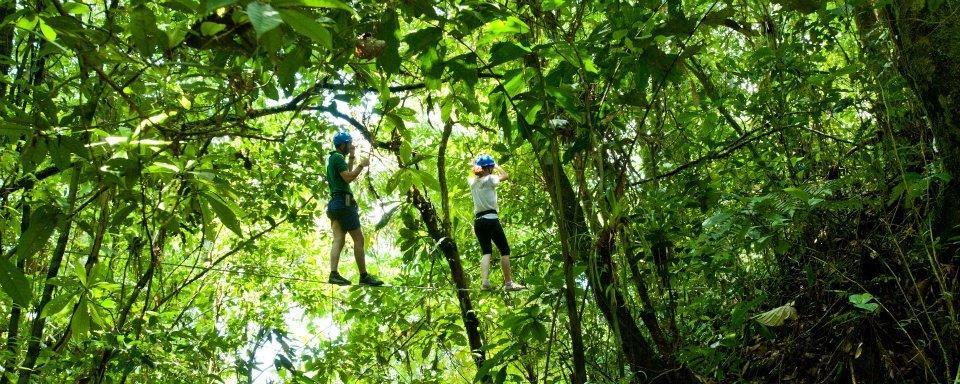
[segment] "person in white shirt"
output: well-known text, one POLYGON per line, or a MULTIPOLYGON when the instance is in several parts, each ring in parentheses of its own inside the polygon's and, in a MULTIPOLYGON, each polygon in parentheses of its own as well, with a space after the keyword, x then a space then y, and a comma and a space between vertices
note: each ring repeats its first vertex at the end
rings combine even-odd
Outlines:
POLYGON ((498 209, 496 188, 500 182, 509 179, 508 174, 498 166, 490 155, 481 155, 477 158, 474 170, 474 177, 469 179, 475 214, 474 231, 480 245, 482 253, 481 266, 482 289, 491 289, 489 274, 492 251, 492 243, 496 245, 501 256, 501 266, 504 278, 504 290, 513 291, 524 289, 525 287, 513 281, 509 262, 510 248, 497 214, 498 209))

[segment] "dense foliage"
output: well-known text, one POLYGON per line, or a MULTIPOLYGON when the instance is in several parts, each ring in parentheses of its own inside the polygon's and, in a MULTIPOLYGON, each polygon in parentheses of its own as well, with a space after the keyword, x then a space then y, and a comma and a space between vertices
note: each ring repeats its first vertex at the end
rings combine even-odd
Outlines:
MULTIPOLYGON (((694 0, 632 1, 316 0, 13 0, 0 3, 0 299, 1 383, 396 382, 627 382, 650 383, 857 382, 957 383, 960 378, 960 324, 957 320, 960 204, 960 7, 956 0, 694 0), (331 234, 326 216, 326 159, 336 130, 349 130, 373 161, 353 187, 362 208, 370 269, 389 283, 380 289, 326 285, 331 234), (514 293, 481 291, 472 204, 466 179, 474 157, 492 153, 512 177, 498 189, 516 276, 530 289, 514 293)), ((345 251, 340 270, 356 282, 356 268, 345 251)))

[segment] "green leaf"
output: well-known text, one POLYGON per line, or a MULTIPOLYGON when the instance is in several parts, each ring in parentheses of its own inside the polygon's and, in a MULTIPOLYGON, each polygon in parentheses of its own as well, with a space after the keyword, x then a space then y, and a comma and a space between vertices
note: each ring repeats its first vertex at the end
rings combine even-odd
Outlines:
POLYGON ((450 71, 453 80, 457 80, 462 81, 472 88, 476 84, 478 79, 477 66, 477 60, 476 55, 471 53, 467 54, 461 55, 445 62, 445 67, 450 71))
POLYGON ((380 26, 381 38, 385 43, 385 47, 381 54, 377 59, 377 66, 384 72, 391 74, 398 73, 400 69, 401 60, 399 52, 399 41, 397 34, 400 27, 396 11, 391 8, 386 13, 380 26))
POLYGON ((156 17, 152 11, 144 6, 136 6, 130 13, 130 19, 127 28, 132 37, 134 44, 142 55, 149 56, 155 53, 158 47, 165 47, 168 45, 167 34, 161 31, 157 28, 156 17))
POLYGON ((761 324, 768 326, 781 326, 787 319, 798 319, 797 310, 793 307, 794 301, 787 304, 770 310, 755 316, 754 319, 761 324))
POLYGON ((76 291, 74 292, 68 292, 55 297, 46 304, 41 312, 40 317, 45 317, 54 316, 64 311, 78 296, 76 291))
POLYGON ((505 19, 496 20, 486 24, 485 29, 485 33, 489 35, 506 35, 521 34, 529 32, 529 28, 526 23, 525 23, 515 16, 510 16, 505 19))
POLYGON ((407 15, 415 18, 419 18, 423 17, 427 19, 433 19, 438 17, 437 13, 434 7, 434 0, 404 0, 400 7, 407 15))
POLYGON ((180 172, 180 169, 176 166, 172 164, 160 162, 156 162, 147 167, 146 170, 147 173, 164 174, 176 174, 180 172))
POLYGON ((495 43, 491 49, 491 59, 489 63, 491 67, 523 57, 532 51, 528 48, 511 42, 505 41, 495 43))
POLYGON ((777 3, 783 6, 785 10, 796 11, 806 14, 814 12, 822 7, 822 3, 817 0, 778 0, 773 3, 777 3))
POLYGON ((124 220, 128 217, 132 211, 138 207, 134 204, 128 204, 114 213, 112 218, 110 222, 110 227, 116 227, 122 224, 124 220))
POLYGON ((864 293, 860 294, 853 294, 848 297, 849 302, 856 307, 864 310, 868 312, 874 312, 879 308, 879 304, 874 302, 870 302, 875 298, 869 293, 864 293))
POLYGON ((78 279, 82 286, 86 287, 88 284, 88 278, 86 269, 83 264, 78 262, 72 263, 73 269, 72 267, 72 272, 74 276, 78 279))
POLYGON ((410 55, 418 54, 427 50, 428 48, 436 46, 441 40, 443 31, 441 28, 433 27, 428 27, 407 35, 404 39, 404 41, 409 47, 407 54, 410 55))
POLYGON ((301 6, 308 7, 321 8, 340 9, 345 10, 356 16, 358 15, 354 8, 339 0, 281 0, 279 1, 273 1, 271 4, 281 7, 301 6))
POLYGON ((206 201, 209 203, 210 207, 225 226, 239 236, 243 236, 241 225, 234 210, 223 200, 218 196, 209 193, 205 193, 206 201))
POLYGON ((192 14, 198 12, 198 10, 205 10, 205 8, 201 7, 201 3, 197 1, 193 0, 169 0, 162 3, 163 6, 169 9, 192 14))
POLYGON ((40 21, 39 17, 35 15, 31 15, 28 17, 26 16, 20 17, 16 23, 16 27, 29 31, 34 29, 40 21))
POLYGON ((794 187, 783 188, 783 191, 795 197, 800 200, 807 201, 812 197, 808 192, 800 188, 794 187))
POLYGON ((203 3, 204 9, 204 14, 208 14, 220 8, 233 4, 237 2, 237 0, 208 0, 203 3))
POLYGON ((533 124, 536 120, 537 115, 542 108, 544 104, 537 102, 530 106, 524 114, 525 121, 529 124, 533 124))
POLYGON ((48 142, 48 151, 56 166, 61 169, 67 169, 70 165, 70 152, 67 148, 63 148, 63 143, 70 138, 67 136, 62 136, 48 142))
POLYGON ((0 286, 7 295, 18 305, 22 307, 28 307, 32 298, 32 289, 31 284, 27 277, 9 260, 4 258, 0 258, 0 286))
POLYGON ((702 228, 708 229, 726 221, 730 219, 731 215, 730 213, 725 211, 721 211, 705 220, 702 224, 702 228))
POLYGON ((279 26, 282 22, 280 15, 271 5, 260 3, 257 1, 252 1, 246 6, 246 11, 255 30, 258 38, 259 38, 265 33, 279 26))
POLYGON ((294 31, 315 41, 325 48, 329 49, 333 47, 332 40, 332 36, 328 29, 306 14, 297 10, 289 9, 280 9, 278 11, 283 21, 287 23, 294 31))
POLYGON ((417 179, 422 183, 428 188, 434 190, 439 191, 440 187, 439 181, 437 180, 435 176, 430 173, 424 171, 419 169, 411 168, 409 170, 412 174, 416 175, 417 179))
POLYGON ((47 205, 35 210, 30 217, 29 226, 25 232, 21 234, 17 246, 17 258, 20 260, 28 258, 33 255, 46 245, 47 241, 54 231, 59 213, 59 210, 53 206, 47 205))
POLYGON ((81 15, 90 13, 90 7, 86 4, 75 2, 68 2, 63 4, 63 8, 67 13, 75 15, 81 15))
POLYGON ((306 64, 310 55, 309 46, 307 45, 301 45, 288 54, 281 63, 277 71, 277 79, 279 83, 287 92, 291 92, 295 84, 296 74, 304 64, 306 64))
POLYGON ((40 19, 39 26, 42 34, 45 39, 52 42, 56 40, 57 34, 55 30, 51 27, 44 21, 40 19))
POLYGON ((504 89, 510 97, 514 97, 526 88, 527 82, 528 79, 533 76, 533 72, 526 71, 521 69, 522 70, 515 70, 507 73, 504 77, 509 79, 504 83, 503 87, 504 89))
POLYGON ((180 44, 185 38, 188 32, 188 30, 182 27, 175 26, 163 32, 167 35, 167 48, 172 48, 180 44))
POLYGON ((71 329, 74 334, 78 336, 83 336, 90 330, 90 317, 88 307, 88 300, 83 297, 80 301, 78 306, 71 321, 71 329))
POLYGON ((562 7, 566 4, 566 0, 543 0, 540 6, 542 11, 547 12, 552 11, 558 9, 562 7))
POLYGON ((216 34, 225 29, 227 25, 213 22, 203 22, 201 25, 201 31, 202 35, 207 36, 211 36, 216 34))
POLYGON ((23 136, 30 133, 33 129, 29 126, 9 121, 0 120, 0 135, 7 137, 14 140, 17 140, 23 136))

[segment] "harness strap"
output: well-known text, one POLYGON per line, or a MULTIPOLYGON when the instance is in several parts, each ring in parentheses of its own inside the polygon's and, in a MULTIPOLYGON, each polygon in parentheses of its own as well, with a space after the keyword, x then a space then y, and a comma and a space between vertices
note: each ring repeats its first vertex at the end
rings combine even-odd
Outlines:
POLYGON ((475 219, 478 219, 485 215, 490 214, 497 214, 497 210, 493 209, 489 209, 489 210, 482 211, 475 214, 475 219))
POLYGON ((332 198, 336 198, 340 196, 343 196, 344 200, 344 205, 348 207, 354 205, 355 201, 351 193, 335 193, 333 195, 332 193, 332 198))

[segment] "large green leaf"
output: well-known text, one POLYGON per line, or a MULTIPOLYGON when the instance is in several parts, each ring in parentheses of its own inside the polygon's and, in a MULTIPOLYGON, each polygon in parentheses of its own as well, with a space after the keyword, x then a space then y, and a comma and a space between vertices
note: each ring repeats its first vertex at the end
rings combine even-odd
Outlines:
POLYGON ((868 312, 876 312, 877 308, 879 307, 879 303, 874 302, 874 297, 869 293, 863 293, 861 294, 855 294, 849 295, 848 300, 852 305, 856 307, 864 310, 868 312))
POLYGON ((66 292, 53 298, 46 304, 41 312, 41 317, 54 316, 62 312, 77 299, 79 291, 73 291, 71 292, 66 292))
POLYGON ((149 56, 156 52, 158 48, 167 47, 167 34, 161 31, 157 27, 157 22, 155 14, 148 8, 144 6, 137 6, 130 12, 130 22, 127 28, 137 49, 145 56, 149 56))
POLYGON ((225 226, 239 236, 243 236, 242 228, 235 212, 222 198, 216 195, 205 193, 204 195, 210 207, 225 226))
POLYGON ((90 317, 88 305, 88 301, 86 298, 82 298, 79 302, 79 304, 71 320, 71 329, 74 334, 78 336, 83 336, 90 330, 90 317))
POLYGON ((277 71, 277 76, 279 84, 288 92, 291 92, 295 84, 295 77, 300 68, 307 63, 310 53, 309 46, 305 45, 296 48, 289 54, 284 59, 277 71))
POLYGON ((782 326, 787 319, 797 319, 798 317, 797 312, 793 305, 795 304, 791 302, 787 304, 770 310, 755 316, 756 321, 767 326, 782 326))
POLYGON ((357 15, 356 10, 345 2, 338 0, 279 0, 271 2, 271 4, 277 7, 291 7, 298 6, 318 8, 341 9, 349 12, 355 16, 357 15))
POLYGON ((325 27, 319 23, 310 16, 298 10, 292 9, 279 9, 278 11, 283 21, 287 23, 295 32, 310 38, 318 43, 325 48, 329 49, 332 48, 332 37, 330 31, 325 27))
POLYGON ((530 30, 528 25, 518 18, 514 16, 510 16, 500 20, 496 20, 486 24, 484 29, 486 34, 493 35, 510 35, 527 33, 530 30))
POLYGON ((491 58, 489 62, 489 66, 494 66, 514 60, 523 57, 532 51, 528 48, 509 41, 504 41, 502 42, 495 43, 491 49, 491 58))
POLYGON ((233 4, 237 2, 237 0, 207 0, 203 2, 203 6, 204 14, 208 14, 220 8, 233 4))
POLYGON ((399 24, 398 17, 395 10, 389 9, 384 16, 380 29, 380 33, 378 37, 385 41, 385 48, 381 54, 377 59, 377 64, 383 71, 391 74, 399 72, 400 68, 401 60, 399 52, 399 39, 396 37, 399 30, 399 24))
POLYGON ((46 245, 47 241, 54 231, 59 213, 59 209, 51 205, 45 205, 33 211, 30 217, 29 226, 26 231, 22 233, 18 241, 16 254, 18 259, 26 259, 33 255, 46 245))
POLYGON ((0 286, 7 295, 10 296, 14 303, 22 307, 27 307, 32 299, 32 287, 30 282, 27 278, 11 261, 4 258, 0 258, 0 286))
POLYGON ((409 34, 404 38, 404 42, 409 46, 408 55, 414 55, 423 52, 429 48, 437 45, 441 39, 443 30, 441 28, 433 27, 428 27, 409 34))
POLYGON ((281 16, 271 5, 261 3, 257 1, 251 1, 246 8, 247 14, 256 32, 258 38, 262 36, 265 33, 279 26, 282 22, 281 16))
POLYGON ((201 25, 201 33, 205 36, 211 36, 216 34, 225 29, 227 25, 213 22, 203 22, 201 25))

